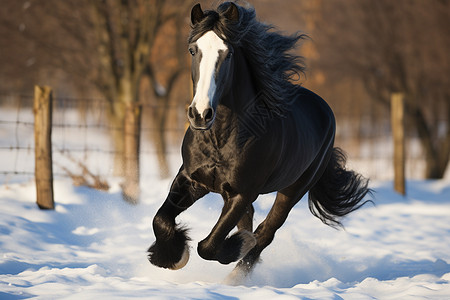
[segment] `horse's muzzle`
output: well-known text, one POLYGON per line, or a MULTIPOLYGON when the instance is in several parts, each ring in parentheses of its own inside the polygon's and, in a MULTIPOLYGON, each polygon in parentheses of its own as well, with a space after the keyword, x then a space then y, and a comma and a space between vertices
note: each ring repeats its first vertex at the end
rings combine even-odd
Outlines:
POLYGON ((199 113, 195 106, 191 105, 188 109, 188 117, 191 127, 192 128, 196 130, 206 130, 210 129, 214 121, 215 117, 215 113, 214 109, 210 107, 206 109, 201 113, 199 113))

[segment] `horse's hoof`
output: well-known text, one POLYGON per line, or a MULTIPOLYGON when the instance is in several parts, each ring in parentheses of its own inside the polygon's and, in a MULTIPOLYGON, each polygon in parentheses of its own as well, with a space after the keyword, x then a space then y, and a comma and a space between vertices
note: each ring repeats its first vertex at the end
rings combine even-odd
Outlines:
POLYGON ((211 241, 205 240, 201 241, 198 245, 198 252, 200 256, 204 259, 209 260, 216 260, 222 264, 228 264, 237 261, 245 256, 251 249, 255 247, 256 243, 256 239, 253 233, 242 229, 237 232, 224 240, 222 244, 218 249, 211 245, 211 241))
POLYGON ((180 261, 174 264, 173 267, 169 268, 172 270, 178 270, 182 268, 186 265, 189 260, 190 255, 189 252, 189 247, 187 244, 184 249, 184 251, 180 260, 180 261))
POLYGON ((163 268, 175 270, 179 269, 185 266, 189 259, 189 250, 188 241, 189 239, 186 235, 186 229, 177 229, 174 235, 171 239, 162 239, 155 241, 152 246, 148 249, 148 260, 154 265, 163 268))
POLYGON ((159 267, 173 270, 177 270, 182 268, 186 265, 189 260, 190 255, 189 254, 189 247, 187 244, 185 245, 182 253, 177 255, 175 253, 171 253, 167 248, 162 248, 159 244, 155 243, 149 248, 148 253, 148 260, 154 265, 159 267))
POLYGON ((220 263, 224 264, 228 264, 237 261, 245 256, 256 244, 256 239, 253 233, 242 229, 237 232, 225 240, 223 245, 220 250, 217 254, 217 259, 220 263))

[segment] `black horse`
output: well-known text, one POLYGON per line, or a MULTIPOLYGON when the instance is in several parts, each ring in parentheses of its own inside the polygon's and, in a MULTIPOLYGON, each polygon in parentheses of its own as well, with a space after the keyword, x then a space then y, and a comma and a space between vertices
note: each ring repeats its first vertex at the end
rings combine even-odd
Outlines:
POLYGON ((285 36, 273 31, 271 26, 258 22, 253 9, 227 2, 220 5, 216 11, 203 11, 198 3, 191 11, 192 30, 189 39, 189 50, 192 57, 192 77, 194 89, 194 98, 188 110, 190 127, 186 132, 182 146, 183 164, 174 180, 167 198, 152 221, 156 242, 148 249, 150 262, 156 266, 172 269, 182 268, 189 260, 189 251, 187 230, 176 223, 175 218, 200 198, 210 192, 220 193, 224 200, 224 206, 219 219, 208 236, 198 244, 198 253, 202 258, 226 264, 240 260, 236 268, 240 271, 249 272, 257 261, 263 249, 271 243, 278 228, 282 226, 294 205, 309 191, 309 209, 327 225, 340 226, 339 218, 358 208, 366 202, 361 201, 369 192, 368 181, 352 171, 345 170, 345 157, 341 150, 333 147, 335 134, 335 121, 333 113, 325 101, 312 92, 292 82, 293 76, 297 76, 304 71, 301 58, 288 53, 304 35, 285 36), (277 191, 276 199, 265 220, 253 231, 253 203, 259 195, 277 191), (236 225, 239 231, 228 236, 236 225))

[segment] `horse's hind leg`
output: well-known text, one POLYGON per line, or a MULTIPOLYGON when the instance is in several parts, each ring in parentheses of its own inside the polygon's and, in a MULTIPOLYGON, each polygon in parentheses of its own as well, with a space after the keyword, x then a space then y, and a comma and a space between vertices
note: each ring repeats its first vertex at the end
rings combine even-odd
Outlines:
POLYGON ((276 232, 283 224, 287 218, 290 211, 295 204, 301 198, 287 196, 280 192, 278 192, 274 203, 265 220, 259 225, 254 233, 257 241, 256 246, 237 264, 236 271, 244 272, 244 274, 250 272, 253 267, 258 260, 261 253, 272 241, 276 232))
POLYGON ((240 272, 245 274, 250 272, 258 260, 261 253, 272 241, 276 232, 283 224, 287 218, 290 211, 293 207, 317 181, 323 173, 329 156, 329 151, 324 151, 320 156, 319 154, 309 167, 296 182, 287 188, 278 192, 274 203, 265 220, 259 225, 254 233, 257 241, 256 245, 238 264, 233 272, 235 274, 240 272))
POLYGON ((240 230, 246 230, 250 232, 253 232, 253 224, 254 208, 252 204, 250 204, 246 210, 244 214, 240 220, 237 225, 239 231, 240 230))
POLYGON ((237 265, 230 275, 225 280, 226 283, 232 285, 241 284, 244 279, 251 271, 259 259, 261 253, 272 241, 276 232, 284 223, 291 209, 300 198, 296 197, 290 197, 280 192, 278 192, 274 203, 266 218, 257 228, 255 232, 256 244, 248 253, 237 265))

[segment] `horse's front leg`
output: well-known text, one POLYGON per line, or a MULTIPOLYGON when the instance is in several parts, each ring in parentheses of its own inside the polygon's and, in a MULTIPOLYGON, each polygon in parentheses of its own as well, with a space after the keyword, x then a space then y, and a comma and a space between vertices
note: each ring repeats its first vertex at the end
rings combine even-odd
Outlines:
POLYGON ((189 258, 189 248, 187 244, 189 240, 185 229, 176 224, 175 219, 179 214, 191 206, 197 200, 209 192, 209 191, 193 182, 186 176, 182 167, 173 182, 166 200, 156 214, 153 220, 153 229, 156 239, 154 243, 148 250, 148 258, 151 263, 157 266, 176 270, 185 266, 189 258))
POLYGON ((246 196, 239 194, 229 198, 225 197, 225 203, 221 214, 218 221, 207 238, 206 238, 198 244, 198 252, 201 257, 207 260, 216 260, 223 264, 228 264, 238 260, 247 254, 256 244, 256 240, 252 232, 242 229, 241 229, 233 235, 227 238, 227 236, 232 229, 236 226, 247 212, 249 206, 256 198, 256 196, 246 196))

